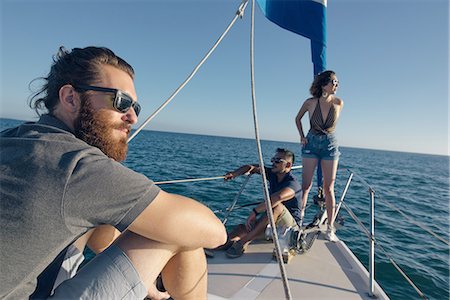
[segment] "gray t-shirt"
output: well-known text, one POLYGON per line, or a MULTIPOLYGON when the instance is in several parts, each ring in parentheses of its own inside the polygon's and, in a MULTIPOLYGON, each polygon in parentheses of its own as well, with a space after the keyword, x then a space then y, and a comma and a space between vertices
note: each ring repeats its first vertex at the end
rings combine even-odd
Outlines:
POLYGON ((35 289, 37 276, 49 265, 62 250, 91 228, 101 224, 111 224, 121 231, 127 228, 158 194, 160 190, 153 182, 143 175, 135 172, 108 157, 97 148, 91 146, 74 136, 64 122, 45 114, 37 123, 26 123, 18 127, 3 131, 0 135, 0 285, 0 298, 26 299, 35 289))

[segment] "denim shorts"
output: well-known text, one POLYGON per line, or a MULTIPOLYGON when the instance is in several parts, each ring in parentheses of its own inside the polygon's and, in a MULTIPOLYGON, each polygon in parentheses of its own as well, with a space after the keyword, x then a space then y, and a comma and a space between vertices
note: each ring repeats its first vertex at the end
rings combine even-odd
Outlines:
POLYGON ((306 138, 308 142, 302 148, 302 158, 313 158, 325 160, 338 160, 340 155, 338 144, 335 135, 332 133, 321 135, 317 135, 309 132, 306 138))

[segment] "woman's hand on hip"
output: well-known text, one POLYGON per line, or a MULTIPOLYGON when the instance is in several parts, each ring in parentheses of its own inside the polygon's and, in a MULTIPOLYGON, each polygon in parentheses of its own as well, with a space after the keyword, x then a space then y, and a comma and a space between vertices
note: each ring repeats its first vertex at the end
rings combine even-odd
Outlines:
POLYGON ((302 145, 306 145, 308 142, 307 138, 305 137, 301 137, 300 141, 302 145))

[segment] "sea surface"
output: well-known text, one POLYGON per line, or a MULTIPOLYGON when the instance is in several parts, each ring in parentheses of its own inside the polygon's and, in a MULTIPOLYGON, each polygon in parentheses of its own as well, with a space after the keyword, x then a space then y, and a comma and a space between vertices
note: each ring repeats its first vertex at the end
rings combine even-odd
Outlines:
MULTIPOLYGON (((442 156, 341 147, 341 156, 336 185, 336 200, 340 199, 351 171, 355 174, 345 199, 347 205, 368 229, 369 223, 369 187, 375 191, 375 236, 378 243, 376 247, 375 277, 391 299, 421 299, 416 292, 390 263, 390 259, 396 262, 428 299, 449 299, 449 246, 419 226, 425 227, 447 241, 449 240, 449 156, 442 156)), ((141 131, 129 146, 129 154, 125 164, 136 171, 144 174, 156 182, 190 178, 207 178, 220 176, 244 164, 258 162, 256 141, 248 139, 150 131, 141 131)), ((161 186, 164 190, 197 199, 215 211, 221 219, 224 215, 223 210, 232 202, 244 181, 244 176, 226 183, 221 179, 187 183, 166 184, 161 186)), ((340 216, 344 218, 344 226, 338 229, 337 234, 368 268, 369 240, 346 210, 341 209, 340 216)), ((260 176, 252 176, 239 201, 240 206, 263 200, 260 176)), ((299 143, 262 141, 263 156, 267 164, 278 146, 293 150, 298 159, 295 165, 301 164, 299 143)), ((227 227, 243 222, 251 209, 250 205, 232 213, 227 227)), ((21 121, 0 118, 0 130, 16 125, 21 121)), ((317 210, 312 204, 307 210, 306 222, 310 221, 317 210)), ((301 169, 293 172, 301 182, 301 169)), ((307 204, 312 203, 312 192, 307 204)))

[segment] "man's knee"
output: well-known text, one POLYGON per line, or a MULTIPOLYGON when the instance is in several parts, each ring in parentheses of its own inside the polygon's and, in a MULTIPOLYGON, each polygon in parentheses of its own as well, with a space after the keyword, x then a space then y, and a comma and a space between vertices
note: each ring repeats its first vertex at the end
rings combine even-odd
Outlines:
POLYGON ((280 204, 279 204, 273 208, 274 218, 276 219, 280 216, 281 216, 284 210, 284 205, 280 204))

